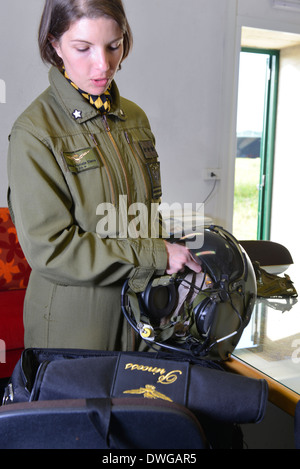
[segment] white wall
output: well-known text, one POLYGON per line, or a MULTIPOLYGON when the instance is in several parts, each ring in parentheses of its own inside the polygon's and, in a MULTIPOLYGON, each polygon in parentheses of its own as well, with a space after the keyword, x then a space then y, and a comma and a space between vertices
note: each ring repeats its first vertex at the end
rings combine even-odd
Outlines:
MULTIPOLYGON (((123 95, 137 102, 147 112, 155 134, 162 167, 164 202, 201 203, 212 189, 212 182, 203 182, 202 177, 202 168, 223 168, 222 181, 217 183, 216 190, 206 205, 206 214, 223 223, 224 218, 222 205, 226 202, 227 180, 226 168, 230 122, 227 118, 230 114, 232 78, 232 57, 231 50, 235 40, 234 28, 236 13, 236 0, 188 0, 184 3, 180 0, 125 0, 124 2, 134 34, 134 48, 132 54, 123 65, 117 81, 123 95)), ((40 61, 36 41, 38 25, 43 3, 39 0, 9 0, 1 0, 0 33, 1 50, 0 77, 7 85, 6 104, 0 104, 0 206, 6 205, 7 176, 6 169, 7 137, 13 122, 20 113, 48 84, 46 67, 40 61)))
POLYGON ((203 202, 213 187, 213 183, 203 181, 203 168, 222 168, 222 180, 217 183, 216 190, 206 205, 205 213, 224 224, 224 211, 222 207, 227 187, 226 163, 228 156, 228 136, 230 132, 230 122, 228 118, 232 95, 231 91, 233 67, 231 50, 234 46, 235 34, 236 0, 188 0, 184 2, 180 0, 125 0, 128 16, 134 32, 135 40, 133 52, 118 80, 124 94, 139 103, 148 114, 157 142, 157 147, 161 160, 163 183, 163 197, 166 202, 194 203, 203 202))
POLYGON ((6 157, 7 159, 8 137, 12 124, 17 117, 40 92, 48 85, 47 72, 39 57, 37 45, 37 32, 43 4, 40 0, 9 0, 11 1, 0 0, 0 77, 6 84, 6 103, 0 102, 0 206, 7 206, 6 198, 7 186, 6 157))

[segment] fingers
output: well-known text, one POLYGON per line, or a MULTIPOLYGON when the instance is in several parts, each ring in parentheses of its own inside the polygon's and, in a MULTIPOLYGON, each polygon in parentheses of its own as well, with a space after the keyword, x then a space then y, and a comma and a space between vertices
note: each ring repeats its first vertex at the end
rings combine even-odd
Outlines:
POLYGON ((183 270, 186 266, 193 271, 197 273, 201 272, 202 268, 192 256, 189 250, 185 246, 175 243, 173 244, 166 242, 165 243, 168 255, 168 263, 166 273, 170 275, 178 272, 183 270))
POLYGON ((200 273, 202 270, 202 268, 200 264, 190 255, 190 261, 187 262, 186 265, 189 268, 193 271, 197 273, 200 273))

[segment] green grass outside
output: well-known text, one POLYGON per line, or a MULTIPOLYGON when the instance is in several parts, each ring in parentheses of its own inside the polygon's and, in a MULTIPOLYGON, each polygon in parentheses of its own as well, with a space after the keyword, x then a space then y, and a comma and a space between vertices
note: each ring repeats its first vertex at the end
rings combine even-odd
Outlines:
POLYGON ((257 225, 258 203, 258 198, 259 194, 258 187, 260 175, 260 158, 236 158, 235 177, 234 205, 233 222, 233 234, 238 240, 257 239, 257 225))

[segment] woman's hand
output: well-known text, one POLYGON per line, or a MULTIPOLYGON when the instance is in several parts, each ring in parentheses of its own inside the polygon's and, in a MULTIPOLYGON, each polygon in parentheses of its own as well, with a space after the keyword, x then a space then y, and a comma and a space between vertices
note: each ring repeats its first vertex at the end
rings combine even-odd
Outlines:
POLYGON ((184 269, 185 265, 186 266, 196 273, 198 273, 202 271, 201 265, 198 264, 192 256, 189 250, 184 246, 176 243, 172 244, 166 241, 165 241, 168 257, 168 262, 167 266, 166 273, 170 275, 178 272, 184 269))

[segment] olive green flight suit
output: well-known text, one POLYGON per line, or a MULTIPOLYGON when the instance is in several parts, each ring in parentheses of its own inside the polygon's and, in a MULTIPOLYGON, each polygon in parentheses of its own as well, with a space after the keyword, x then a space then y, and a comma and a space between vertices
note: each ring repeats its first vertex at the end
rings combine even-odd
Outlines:
POLYGON ((8 175, 9 179, 8 202, 22 248, 32 269, 24 305, 25 347, 79 348, 109 350, 127 350, 132 348, 132 332, 121 312, 120 305, 120 291, 126 277, 137 288, 142 289, 153 274, 162 275, 166 269, 167 255, 163 240, 156 237, 148 238, 120 236, 118 230, 105 238, 99 231, 99 215, 106 202, 119 213, 120 196, 131 206, 135 203, 144 203, 149 210, 149 221, 150 225, 151 203, 159 203, 161 194, 159 163, 154 146, 154 139, 147 117, 137 105, 121 97, 115 82, 112 89, 113 101, 112 109, 105 118, 69 84, 57 68, 53 67, 49 71, 50 87, 30 105, 14 124, 10 137, 8 160, 8 175))

